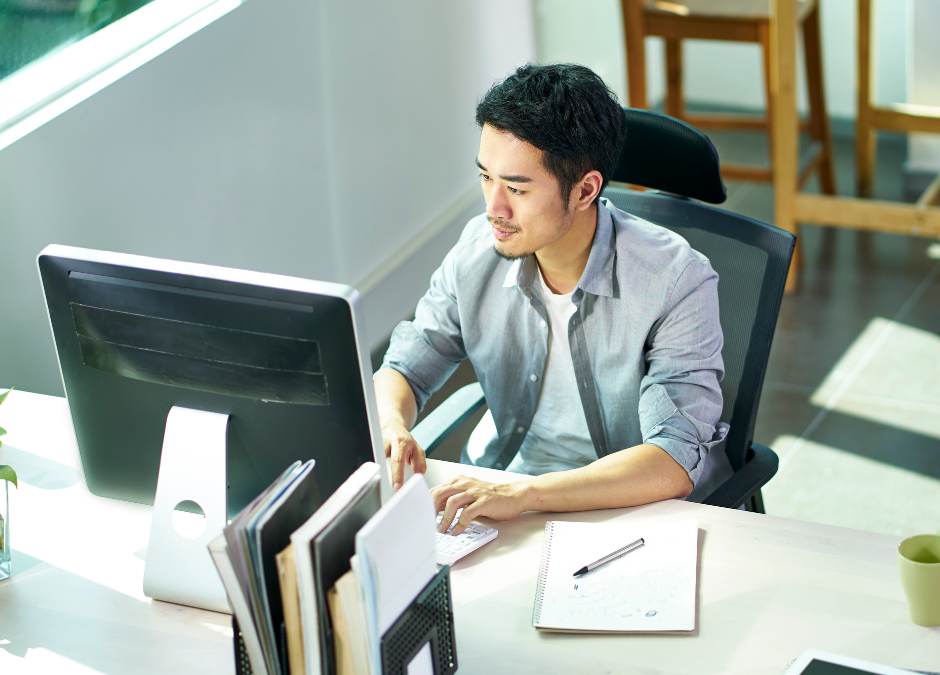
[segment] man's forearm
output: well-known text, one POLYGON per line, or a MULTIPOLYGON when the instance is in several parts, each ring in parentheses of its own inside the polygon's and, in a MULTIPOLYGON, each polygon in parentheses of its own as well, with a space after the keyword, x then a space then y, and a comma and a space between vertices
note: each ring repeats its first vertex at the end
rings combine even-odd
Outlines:
POLYGON ((662 449, 654 445, 644 444, 609 455, 581 468, 547 474, 519 483, 522 511, 531 510, 561 512, 616 508, 639 505, 671 498, 685 497, 691 492, 693 485, 685 469, 662 449))
POLYGON ((415 423, 417 416, 417 406, 413 392, 408 382, 403 375, 394 369, 383 368, 374 374, 373 381, 380 421, 383 426, 392 421, 401 422, 409 431, 415 423))

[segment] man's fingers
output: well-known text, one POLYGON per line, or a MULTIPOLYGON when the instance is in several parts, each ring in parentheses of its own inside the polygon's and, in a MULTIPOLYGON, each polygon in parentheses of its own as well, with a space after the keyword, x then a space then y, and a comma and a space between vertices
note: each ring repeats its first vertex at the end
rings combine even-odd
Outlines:
POLYGON ((486 509, 488 501, 486 497, 481 495, 475 499, 473 503, 463 507, 463 509, 456 524, 451 532, 452 535, 456 536, 464 532, 471 522, 486 509))
POLYGON ((464 492, 451 496, 447 501, 444 509, 439 528, 439 532, 446 532, 455 519, 457 511, 472 503, 477 498, 472 494, 467 492, 464 492))
POLYGON ((431 494, 435 512, 440 512, 444 510, 448 499, 452 496, 466 491, 466 485, 450 483, 452 484, 443 485, 436 487, 431 490, 431 494))
POLYGON ((392 442, 393 446, 391 454, 391 475, 393 490, 397 491, 403 484, 406 465, 410 465, 415 473, 425 473, 427 466, 424 452, 410 435, 402 435, 394 438, 392 442))
POLYGON ((391 462, 391 478, 394 491, 400 490, 403 480, 403 474, 404 470, 403 461, 404 444, 400 438, 396 438, 392 443, 391 462))
POLYGON ((414 472, 422 474, 426 473, 427 469, 426 454, 423 449, 414 442, 414 446, 415 450, 412 459, 412 465, 414 472))

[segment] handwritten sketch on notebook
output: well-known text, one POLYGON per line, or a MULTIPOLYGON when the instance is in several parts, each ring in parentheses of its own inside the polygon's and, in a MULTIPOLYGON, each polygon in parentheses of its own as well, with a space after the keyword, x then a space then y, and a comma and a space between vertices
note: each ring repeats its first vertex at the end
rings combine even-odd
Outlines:
POLYGON ((649 524, 598 524, 551 521, 546 524, 545 539, 533 623, 537 628, 578 631, 646 632, 693 631, 695 626, 695 604, 697 549, 697 521, 649 524), (603 565, 579 578, 571 576, 579 568, 640 537, 646 538, 646 545, 628 554, 603 565))

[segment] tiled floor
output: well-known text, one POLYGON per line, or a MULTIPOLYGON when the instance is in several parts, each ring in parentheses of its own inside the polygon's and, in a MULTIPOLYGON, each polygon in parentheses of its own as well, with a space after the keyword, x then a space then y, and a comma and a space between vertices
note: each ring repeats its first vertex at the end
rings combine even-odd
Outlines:
MULTIPOLYGON (((940 243, 926 239, 803 226, 801 236, 805 260, 798 291, 784 297, 761 401, 754 439, 772 447, 781 458, 781 469, 763 491, 767 513, 893 534, 910 534, 940 529, 940 243)), ((773 219, 773 191, 768 184, 732 183, 724 207, 771 223, 773 219)), ((901 168, 906 155, 903 141, 896 138, 880 143, 876 191, 879 198, 898 199, 902 193, 901 168)), ((728 134, 714 137, 723 160, 766 162, 765 143, 761 134, 728 134)), ((838 180, 841 193, 852 194, 854 156, 850 140, 836 142, 838 180)), ((429 404, 428 410, 458 387, 476 379, 466 362, 429 404)), ((435 457, 456 461, 466 432, 438 451, 435 457)))
MULTIPOLYGON (((754 439, 771 446, 782 459, 779 473, 763 490, 767 513, 893 534, 904 535, 940 529, 940 244, 927 239, 804 226, 800 235, 805 258, 798 291, 784 298, 770 359, 754 439)), ((902 139, 888 138, 879 147, 876 197, 900 200, 902 192, 902 167, 906 154, 902 139)), ((769 185, 737 183, 729 186, 729 198, 724 207, 772 223, 773 191, 769 185)), ((763 161, 764 144, 760 135, 747 140, 728 135, 715 137, 721 156, 763 161)), ((854 147, 849 140, 835 143, 839 192, 852 195, 854 147)))

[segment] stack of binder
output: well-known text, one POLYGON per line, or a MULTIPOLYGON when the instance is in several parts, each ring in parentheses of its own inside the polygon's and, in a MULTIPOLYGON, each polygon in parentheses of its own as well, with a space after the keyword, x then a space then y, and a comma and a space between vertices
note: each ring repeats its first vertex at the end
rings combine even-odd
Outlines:
POLYGON ((416 475, 383 506, 380 497, 380 470, 374 462, 362 465, 325 503, 320 504, 312 462, 292 466, 239 514, 209 547, 227 592, 244 649, 236 648, 236 660, 243 659, 253 675, 374 675, 412 671, 416 665, 422 672, 450 675, 457 667, 448 567, 437 568, 435 548, 435 517, 424 476, 416 475))

